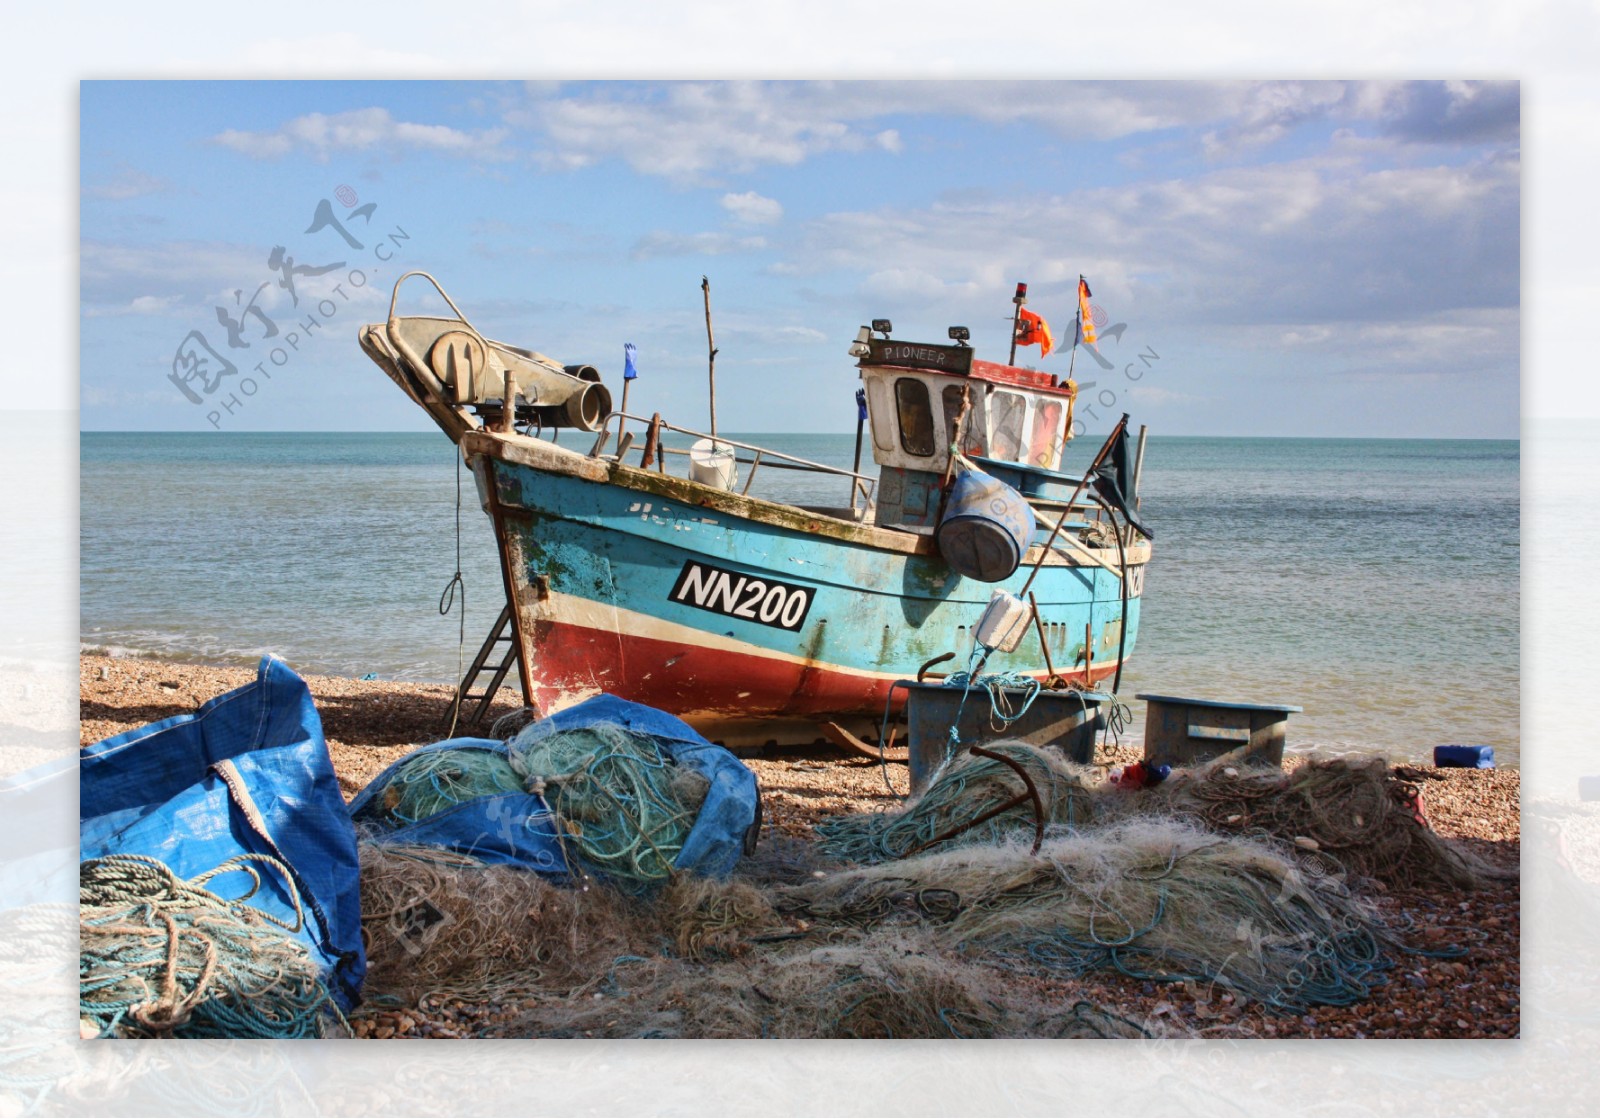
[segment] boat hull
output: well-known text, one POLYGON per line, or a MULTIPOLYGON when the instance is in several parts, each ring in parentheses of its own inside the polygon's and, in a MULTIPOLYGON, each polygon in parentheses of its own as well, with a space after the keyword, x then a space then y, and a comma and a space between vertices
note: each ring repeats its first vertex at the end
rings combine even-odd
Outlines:
MULTIPOLYGON (((950 569, 925 538, 862 526, 717 491, 691 482, 588 459, 552 446, 512 448, 509 442, 476 435, 463 443, 499 539, 508 595, 514 607, 525 685, 543 710, 559 709, 602 691, 674 713, 710 737, 731 743, 814 740, 820 722, 838 722, 859 732, 882 718, 894 681, 914 676, 920 666, 948 651, 957 655, 943 670, 966 668, 973 645, 971 632, 996 588, 1019 590, 1028 569, 999 585, 967 580, 950 569)), ((1111 676, 1136 642, 1144 549, 1129 558, 1131 592, 1124 617, 1121 582, 1113 570, 1052 555, 1033 583, 1054 670, 1068 680, 1099 682, 1111 676), (1085 631, 1092 656, 1085 665, 1085 631)), ((1034 632, 1013 654, 993 654, 984 670, 1047 674, 1039 635, 1034 632)))

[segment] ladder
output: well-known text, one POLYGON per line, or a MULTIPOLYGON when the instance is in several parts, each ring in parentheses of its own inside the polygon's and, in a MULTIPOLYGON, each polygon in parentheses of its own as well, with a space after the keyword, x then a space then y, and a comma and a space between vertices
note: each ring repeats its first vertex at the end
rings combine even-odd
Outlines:
MULTIPOLYGON (((508 602, 503 608, 457 689, 457 698, 451 709, 453 718, 458 710, 464 712, 469 704, 476 704, 466 716, 454 719, 457 729, 474 727, 480 724, 502 686, 508 673, 519 661, 519 650, 512 621, 512 608, 508 602), (473 693, 472 688, 484 672, 492 672, 488 685, 483 692, 473 693), (507 646, 497 663, 490 663, 497 651, 496 646, 503 643, 507 646)), ((526 694, 524 700, 525 705, 531 705, 526 694)))

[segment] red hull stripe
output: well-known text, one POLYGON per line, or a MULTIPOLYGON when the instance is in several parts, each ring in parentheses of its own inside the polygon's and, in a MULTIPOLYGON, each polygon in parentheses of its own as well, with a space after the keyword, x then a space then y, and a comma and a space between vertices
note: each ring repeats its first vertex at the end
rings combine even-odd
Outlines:
MULTIPOLYGON (((546 620, 536 623, 532 644, 537 651, 532 667, 537 701, 543 710, 556 710, 601 691, 670 712, 694 723, 697 717, 724 723, 779 718, 814 720, 881 716, 893 679, 817 662, 800 662, 762 655, 709 648, 546 620)), ((1105 679, 1115 670, 1115 661, 1094 664, 1094 680, 1105 679)), ((1082 669, 1062 674, 1069 680, 1084 678, 1082 669)))

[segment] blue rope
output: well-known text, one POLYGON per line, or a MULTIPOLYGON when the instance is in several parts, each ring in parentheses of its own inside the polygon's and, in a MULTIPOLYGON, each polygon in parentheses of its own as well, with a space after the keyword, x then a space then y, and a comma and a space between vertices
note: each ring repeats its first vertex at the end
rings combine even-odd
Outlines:
POLYGON ((980 645, 975 645, 966 670, 950 674, 945 681, 946 686, 960 686, 963 690, 954 720, 949 729, 945 757, 946 763, 954 756, 961 744, 959 728, 962 713, 969 694, 976 687, 987 691, 990 704, 991 724, 1006 728, 1025 715, 1042 690, 1040 682, 1029 675, 1015 672, 988 673, 974 676, 974 669, 980 657, 989 652, 980 645), (1027 694, 1017 709, 1009 711, 1010 702, 1005 693, 1020 689, 1027 694))

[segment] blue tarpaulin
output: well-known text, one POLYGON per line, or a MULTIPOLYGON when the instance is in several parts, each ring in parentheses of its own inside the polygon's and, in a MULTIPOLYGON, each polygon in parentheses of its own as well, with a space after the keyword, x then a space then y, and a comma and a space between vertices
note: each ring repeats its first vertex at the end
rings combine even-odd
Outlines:
POLYGON ((419 756, 443 750, 475 749, 504 754, 507 744, 497 739, 454 738, 417 749, 384 769, 349 805, 350 816, 357 824, 378 826, 384 830, 373 837, 381 842, 444 847, 489 863, 523 866, 554 877, 566 876, 568 869, 550 809, 542 797, 519 792, 474 798, 414 823, 394 827, 382 816, 383 795, 398 770, 419 756))
MULTIPOLYGON (((759 795, 755 775, 726 749, 712 744, 679 719, 655 709, 602 694, 548 717, 542 725, 551 730, 575 730, 607 723, 653 739, 674 762, 702 774, 709 782, 709 791, 674 866, 707 876, 728 876, 743 853, 745 838, 759 819, 759 795)), ((510 863, 559 877, 569 872, 548 805, 540 795, 511 793, 473 799, 427 819, 386 831, 385 842, 435 844, 494 863, 510 863)), ((507 744, 494 739, 458 738, 423 747, 385 769, 349 806, 355 821, 379 823, 382 795, 399 767, 425 751, 467 748, 507 753, 507 744)))
MULTIPOLYGON (((366 966, 361 937, 358 859, 355 834, 346 810, 309 688, 284 662, 269 656, 261 660, 255 682, 207 701, 195 714, 175 716, 85 747, 80 756, 80 857, 86 859, 116 854, 144 855, 163 862, 182 878, 192 878, 246 852, 271 856, 290 869, 295 890, 267 872, 250 904, 286 921, 294 921, 293 892, 298 891, 306 921, 298 936, 323 969, 330 992, 346 1012, 357 1003, 366 966)), ((242 895, 251 884, 243 872, 214 878, 207 887, 225 898, 242 895)))

